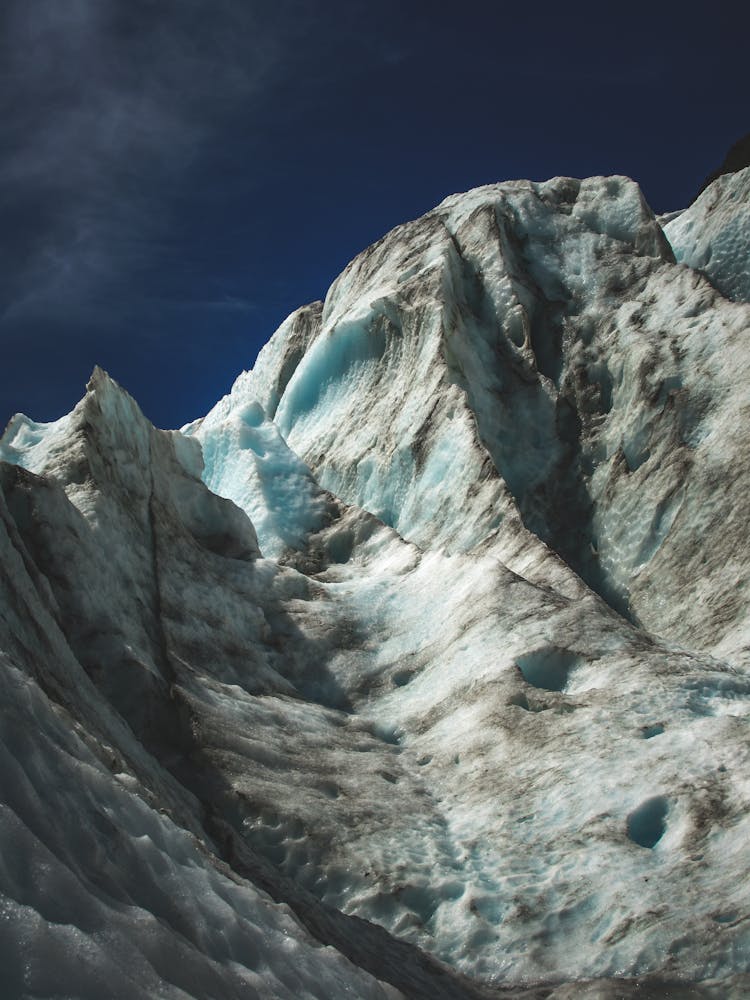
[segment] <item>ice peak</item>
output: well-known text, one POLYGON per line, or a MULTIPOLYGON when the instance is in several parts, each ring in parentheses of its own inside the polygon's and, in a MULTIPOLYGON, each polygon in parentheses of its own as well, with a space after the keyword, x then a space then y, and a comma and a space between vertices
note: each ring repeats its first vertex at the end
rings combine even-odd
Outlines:
POLYGON ((94 391, 100 385, 110 382, 116 384, 106 371, 97 364, 94 368, 86 386, 87 391, 94 391))

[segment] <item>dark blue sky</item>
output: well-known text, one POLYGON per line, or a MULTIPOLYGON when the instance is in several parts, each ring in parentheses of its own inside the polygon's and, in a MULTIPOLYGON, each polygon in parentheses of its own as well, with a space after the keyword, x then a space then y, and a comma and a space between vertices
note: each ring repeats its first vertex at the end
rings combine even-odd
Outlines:
POLYGON ((134 394, 148 416, 161 426, 177 426, 208 410, 291 310, 318 297, 352 257, 389 229, 428 210, 448 194, 502 179, 623 172, 637 179, 657 212, 685 205, 731 144, 749 129, 746 43, 750 18, 737 4, 583 4, 372 2, 329 0, 7 0, 0 9, 0 222, 0 338, 0 422, 19 409, 40 420, 54 419, 74 405, 94 364, 99 363, 134 394))

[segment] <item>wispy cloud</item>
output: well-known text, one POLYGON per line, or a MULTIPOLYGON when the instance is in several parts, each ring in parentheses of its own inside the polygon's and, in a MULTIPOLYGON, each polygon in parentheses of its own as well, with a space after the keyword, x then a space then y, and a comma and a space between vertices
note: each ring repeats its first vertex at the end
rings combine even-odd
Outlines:
POLYGON ((132 271, 150 258, 168 222, 170 191, 216 132, 219 123, 241 106, 249 112, 281 65, 287 27, 296 18, 292 4, 275 4, 273 16, 255 0, 38 0, 7 0, 0 13, 0 109, 5 147, 0 157, 0 209, 4 218, 0 315, 6 320, 27 320, 50 315, 54 310, 95 311, 97 298, 128 283, 132 271))

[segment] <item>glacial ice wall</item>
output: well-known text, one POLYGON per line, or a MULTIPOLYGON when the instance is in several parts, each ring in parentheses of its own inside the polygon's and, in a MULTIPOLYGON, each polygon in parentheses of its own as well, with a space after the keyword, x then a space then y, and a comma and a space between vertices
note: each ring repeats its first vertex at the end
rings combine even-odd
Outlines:
MULTIPOLYGON (((329 661, 337 686, 351 699, 365 691, 367 712, 395 729, 401 743, 426 750, 418 759, 442 764, 437 782, 449 832, 486 880, 473 910, 486 920, 473 931, 460 918, 467 897, 431 899, 417 914, 416 940, 459 965, 475 949, 473 971, 494 974, 479 953, 527 954, 513 972, 531 976, 547 963, 561 975, 575 974, 545 933, 533 949, 524 933, 509 946, 513 917, 496 906, 509 892, 502 874, 539 834, 535 856, 554 859, 557 850, 533 824, 517 839, 509 825, 488 813, 485 827, 474 775, 483 774, 486 788, 501 788, 500 768, 524 730, 510 719, 508 748, 490 752, 501 729, 498 700, 533 717, 550 710, 550 691, 567 693, 555 710, 577 719, 574 749, 552 728, 546 765, 541 722, 531 728, 535 774, 556 775, 558 754, 572 760, 582 748, 583 707, 599 692, 624 708, 618 722, 597 731, 609 744, 627 716, 650 712, 658 678, 703 665, 727 678, 691 683, 662 714, 673 719, 686 690, 723 691, 728 703, 701 709, 691 695, 689 713, 742 719, 745 713, 746 575, 747 470, 741 418, 747 407, 747 307, 726 301, 698 272, 680 265, 635 183, 624 178, 561 179, 542 185, 525 182, 492 186, 449 199, 427 216, 393 231, 355 260, 333 285, 324 303, 293 315, 196 433, 211 444, 215 421, 257 400, 322 486, 348 503, 364 508, 414 547, 415 569, 362 574, 350 536, 342 558, 328 566, 319 538, 341 540, 336 524, 312 535, 319 581, 333 580, 354 631, 372 651, 343 650, 329 661), (451 610, 453 593, 472 594, 474 615, 462 604, 451 610), (515 677, 526 686, 500 694, 496 685, 515 677), (422 580, 422 569, 445 583, 434 589, 422 580)), ((642 761, 626 743, 593 747, 576 780, 615 773, 622 790, 631 764, 640 778, 625 828, 625 844, 657 849, 671 825, 682 845, 692 842, 666 789, 684 787, 677 769, 649 791, 662 724, 644 719, 625 728, 648 736, 642 761)), ((596 972, 646 967, 657 958, 635 957, 637 935, 626 935, 628 956, 601 944, 619 936, 604 920, 597 939, 608 957, 596 972)), ((567 846, 567 823, 598 808, 609 818, 607 798, 579 801, 562 781, 571 811, 540 827, 567 846)), ((571 887, 558 900, 562 912, 587 912, 568 927, 569 936, 591 927, 607 893, 579 898, 571 887)), ((366 893, 350 884, 346 892, 362 913, 387 922, 386 909, 370 909, 366 893)), ((684 869, 666 881, 692 894, 696 877, 684 869)), ((597 881, 581 858, 577 879, 591 887, 597 881)), ((519 899, 527 900, 535 879, 521 875, 519 899)), ((712 785, 710 772, 687 781, 695 789, 712 785)), ((606 871, 621 864, 598 845, 606 871)), ((311 565, 291 550, 284 557, 294 565, 311 565)), ((682 816, 698 816, 696 800, 682 816)), ((470 884, 465 859, 460 882, 470 884)), ((232 485, 211 480, 220 493, 232 485)), ((709 924, 697 936, 713 938, 709 924)))
MULTIPOLYGON (((509 568, 524 575, 541 540, 549 555, 538 579, 574 592, 571 570, 619 612, 645 627, 690 645, 739 652, 747 641, 747 601, 736 580, 747 557, 741 524, 747 523, 748 471, 742 444, 743 413, 748 402, 747 306, 726 301, 697 270, 676 266, 672 250, 635 184, 624 178, 595 178, 583 182, 563 178, 540 184, 521 182, 490 186, 449 200, 421 219, 398 228, 357 258, 332 285, 310 347, 301 355, 292 345, 291 326, 281 326, 240 391, 266 405, 289 446, 307 462, 321 485, 348 502, 361 505, 417 545, 456 553, 491 548, 509 568)), ((745 201, 736 197, 732 204, 742 218, 745 201)))
POLYGON ((733 173, 722 175, 709 186, 692 205, 665 226, 665 233, 673 248, 677 260, 705 274, 722 294, 731 300, 750 302, 750 166, 733 173))
POLYGON ((555 179, 543 185, 515 181, 451 197, 426 216, 395 230, 350 263, 325 300, 294 312, 213 411, 177 433, 154 430, 122 388, 98 369, 74 412, 49 425, 16 416, 0 442, 1 898, 0 948, 10 997, 75 996, 452 998, 613 996, 742 997, 748 991, 748 826, 747 523, 748 306, 721 295, 718 280, 676 257, 635 183, 624 178, 555 179))

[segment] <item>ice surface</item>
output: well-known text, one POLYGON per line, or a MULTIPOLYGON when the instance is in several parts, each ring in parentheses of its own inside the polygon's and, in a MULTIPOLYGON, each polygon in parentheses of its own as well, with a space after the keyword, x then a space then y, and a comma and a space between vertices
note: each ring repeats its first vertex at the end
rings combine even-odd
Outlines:
POLYGON ((689 208, 665 224, 664 230, 673 248, 677 260, 706 274, 715 286, 730 299, 750 302, 750 166, 734 173, 724 174, 709 185, 689 208))
POLYGON ((28 675, 5 661, 2 674, 4 725, 0 756, 0 770, 4 799, 0 820, 3 848, 0 875, 3 928, 3 995, 7 997, 65 995, 90 998, 156 995, 172 997, 248 997, 351 996, 353 989, 370 998, 391 996, 331 949, 322 949, 304 932, 288 910, 222 868, 204 843, 147 802, 148 791, 135 777, 127 785, 90 751, 28 675))
MULTIPOLYGON (((316 331, 306 327, 308 348, 301 359, 293 352, 288 324, 272 339, 246 383, 262 401, 273 384, 273 417, 289 446, 307 462, 322 487, 368 510, 417 545, 461 553, 489 547, 511 570, 572 597, 581 578, 622 615, 687 645, 738 653, 746 642, 748 606, 736 585, 743 531, 725 531, 725 524, 747 521, 747 462, 734 456, 743 449, 738 437, 748 399, 747 306, 726 302, 694 272, 675 266, 672 251, 635 183, 617 177, 495 185, 450 198, 421 219, 393 231, 350 265, 330 289, 316 331), (703 511, 699 517, 680 517, 684 508, 703 511), (714 484, 722 477, 728 486, 719 493, 714 484)), ((744 201, 732 201, 741 216, 744 201)))
POLYGON ((267 557, 279 559, 287 550, 301 549, 309 532, 321 528, 327 508, 327 501, 308 468, 286 445, 275 424, 267 418, 260 403, 251 396, 244 395, 241 381, 227 399, 220 402, 195 429, 184 429, 201 443, 204 465, 203 480, 214 492, 233 501, 248 513, 256 530, 262 552, 267 557))
POLYGON ((211 413, 175 433, 154 430, 128 395, 99 370, 73 413, 49 425, 16 416, 0 442, 0 677, 3 725, 0 731, 0 949, 10 996, 488 997, 501 987, 518 997, 742 996, 748 985, 748 762, 747 467, 744 422, 748 406, 747 305, 727 301, 703 276, 678 263, 637 186, 623 177, 492 185, 448 200, 419 221, 400 227, 348 265, 325 300, 294 313, 211 413))

